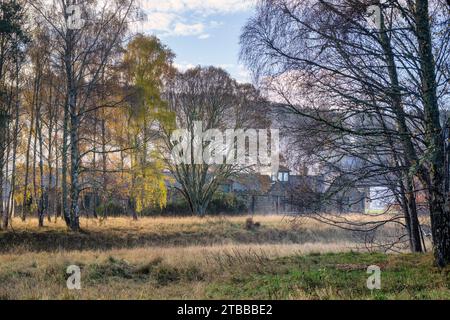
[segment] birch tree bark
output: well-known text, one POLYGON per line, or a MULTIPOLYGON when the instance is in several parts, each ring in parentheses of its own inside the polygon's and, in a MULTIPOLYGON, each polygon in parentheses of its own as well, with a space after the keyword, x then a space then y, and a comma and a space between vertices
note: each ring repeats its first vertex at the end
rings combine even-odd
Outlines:
POLYGON ((428 0, 415 0, 415 12, 416 34, 419 52, 421 91, 424 106, 425 136, 427 148, 427 157, 430 163, 430 179, 428 187, 428 192, 435 258, 437 265, 444 267, 450 263, 450 211, 448 199, 449 195, 445 193, 445 167, 444 136, 440 120, 440 113, 437 94, 436 74, 432 40, 429 19, 428 0))

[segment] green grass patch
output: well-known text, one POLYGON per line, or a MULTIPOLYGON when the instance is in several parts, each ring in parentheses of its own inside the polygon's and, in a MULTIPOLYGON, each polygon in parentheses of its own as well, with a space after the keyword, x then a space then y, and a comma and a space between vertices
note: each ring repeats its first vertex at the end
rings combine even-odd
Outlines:
POLYGON ((411 254, 393 255, 388 255, 377 253, 367 254, 350 252, 347 253, 299 256, 271 260, 266 267, 267 272, 235 273, 227 280, 213 283, 208 287, 207 294, 208 298, 269 299, 450 299, 450 268, 441 270, 433 266, 431 255, 415 255, 411 254), (368 276, 367 267, 371 265, 378 265, 381 269, 381 290, 369 290, 366 285, 368 276))

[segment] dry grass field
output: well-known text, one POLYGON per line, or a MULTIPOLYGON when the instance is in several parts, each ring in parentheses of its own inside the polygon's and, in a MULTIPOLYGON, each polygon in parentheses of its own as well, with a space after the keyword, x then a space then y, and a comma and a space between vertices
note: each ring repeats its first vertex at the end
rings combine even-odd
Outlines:
POLYGON ((135 221, 129 218, 110 218, 105 220, 87 219, 81 219, 82 233, 69 232, 61 219, 56 222, 46 222, 46 227, 40 229, 36 227, 38 222, 31 218, 24 223, 19 219, 13 220, 12 231, 0 233, 0 253, 14 252, 73 250, 80 250, 129 248, 154 246, 159 247, 202 246, 238 244, 301 244, 314 243, 320 246, 331 243, 335 246, 357 241, 358 234, 335 228, 321 224, 311 219, 294 220, 281 216, 257 216, 253 218, 262 226, 256 230, 245 230, 245 222, 247 217, 239 216, 235 217, 166 217, 144 218, 135 221))
MULTIPOLYGON (((367 253, 364 238, 359 233, 340 229, 319 223, 311 219, 292 220, 281 216, 257 216, 253 218, 262 225, 254 230, 245 230, 246 217, 240 217, 172 218, 163 217, 145 218, 135 221, 128 218, 110 218, 103 221, 84 218, 81 223, 84 232, 74 233, 67 231, 62 221, 47 223, 46 227, 39 229, 34 219, 23 222, 18 219, 13 221, 13 230, 0 232, 0 299, 231 299, 235 298, 288 299, 331 299, 450 298, 450 271, 433 269, 431 255, 388 254, 376 252, 367 253), (383 289, 372 292, 366 288, 366 267, 373 264, 378 265, 383 269, 383 289), (81 269, 82 290, 68 290, 66 284, 68 265, 78 265, 81 269)), ((393 227, 385 227, 377 236, 388 239, 399 231, 393 227)), ((368 218, 348 214, 347 219, 359 220, 368 218)))

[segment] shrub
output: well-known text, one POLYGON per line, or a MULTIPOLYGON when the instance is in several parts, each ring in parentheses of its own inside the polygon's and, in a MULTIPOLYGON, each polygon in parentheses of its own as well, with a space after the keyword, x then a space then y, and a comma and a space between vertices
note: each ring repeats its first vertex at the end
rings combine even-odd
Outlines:
POLYGON ((208 207, 208 213, 215 214, 225 213, 230 214, 238 214, 247 212, 248 209, 244 200, 235 194, 231 193, 216 193, 208 207))
MULTIPOLYGON (((235 194, 229 193, 224 193, 220 192, 215 194, 207 209, 207 213, 212 215, 223 214, 239 214, 247 212, 248 209, 244 200, 235 194)), ((168 202, 165 208, 153 207, 146 208, 141 212, 142 216, 169 215, 191 215, 191 211, 188 202, 183 198, 173 200, 168 202)))
POLYGON ((96 207, 95 211, 96 211, 97 216, 101 217, 106 216, 104 217, 113 216, 119 216, 124 215, 127 213, 126 212, 122 206, 112 201, 109 201, 104 204, 102 204, 96 207))
POLYGON ((246 221, 245 225, 245 229, 248 230, 253 230, 257 229, 261 227, 261 224, 259 222, 255 222, 254 223, 253 218, 248 218, 246 221))
POLYGON ((190 209, 188 203, 183 199, 179 199, 172 201, 168 201, 168 202, 164 208, 156 207, 148 207, 144 209, 141 213, 142 216, 168 215, 190 215, 190 209))

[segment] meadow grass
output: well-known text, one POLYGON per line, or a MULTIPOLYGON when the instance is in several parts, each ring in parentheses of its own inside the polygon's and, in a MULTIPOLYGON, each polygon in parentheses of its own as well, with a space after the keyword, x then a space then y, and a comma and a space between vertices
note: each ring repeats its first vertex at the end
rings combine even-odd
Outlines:
MULTIPOLYGON (((127 218, 110 218, 105 221, 82 219, 82 234, 69 232, 61 221, 49 223, 47 227, 38 229, 34 219, 24 222, 13 220, 14 231, 0 232, 0 299, 236 299, 446 299, 450 298, 450 269, 439 270, 433 266, 431 255, 367 253, 359 237, 351 232, 334 228, 309 219, 294 222, 282 216, 255 216, 254 220, 262 223, 258 230, 244 230, 246 216, 233 217, 142 218, 137 222, 127 218), (382 290, 369 291, 366 286, 368 265, 379 265, 382 271, 382 290), (68 290, 66 286, 66 268, 73 264, 81 267, 82 290, 68 290)), ((349 215, 347 219, 366 219, 355 215, 349 215)), ((394 230, 384 230, 388 236, 394 230)))
MULTIPOLYGON (((82 218, 80 224, 83 232, 69 232, 61 218, 55 222, 46 222, 46 226, 38 229, 36 219, 29 219, 24 222, 17 218, 12 220, 12 229, 8 231, 0 231, 0 253, 39 251, 80 250, 106 250, 120 248, 130 248, 150 246, 200 246, 242 244, 289 244, 353 242, 357 245, 363 245, 365 240, 364 234, 334 227, 319 222, 310 218, 295 218, 276 215, 259 215, 253 217, 255 222, 259 222, 261 226, 253 230, 245 230, 245 223, 248 216, 188 217, 150 217, 142 218, 137 221, 124 217, 102 220, 82 218)), ((379 239, 389 239, 399 233, 399 226, 391 224, 380 229, 377 235, 379 239)), ((347 221, 369 221, 382 218, 363 216, 354 214, 344 216, 347 221)))

